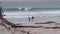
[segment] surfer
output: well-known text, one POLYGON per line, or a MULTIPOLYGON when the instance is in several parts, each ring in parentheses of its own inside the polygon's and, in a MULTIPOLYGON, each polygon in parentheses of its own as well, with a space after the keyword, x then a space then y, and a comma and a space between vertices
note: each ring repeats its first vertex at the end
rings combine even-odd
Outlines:
POLYGON ((35 17, 33 15, 31 18, 32 22, 33 21, 35 17))
POLYGON ((32 21, 36 18, 33 16, 28 17, 28 20, 31 21, 32 19, 32 21))
POLYGON ((30 17, 28 17, 29 22, 30 21, 30 17))

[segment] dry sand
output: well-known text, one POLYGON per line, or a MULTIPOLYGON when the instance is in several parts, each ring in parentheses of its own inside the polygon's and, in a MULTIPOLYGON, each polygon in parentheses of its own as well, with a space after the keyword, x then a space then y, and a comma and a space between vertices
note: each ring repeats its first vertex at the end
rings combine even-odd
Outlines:
MULTIPOLYGON (((13 33, 7 29, 3 26, 0 25, 0 34, 60 34, 60 29, 53 29, 49 28, 51 29, 43 28, 19 28, 24 31, 28 32, 30 33, 24 33, 20 31, 17 31, 13 33)), ((29 24, 32 26, 33 25, 37 25, 35 24, 29 24)), ((48 27, 47 23, 46 25, 43 25, 46 26, 47 25, 48 27)), ((53 25, 55 24, 51 25, 51 26, 55 26, 53 25)), ((37 27, 39 25, 38 23, 37 27)), ((24 24, 23 23, 23 25, 24 25, 24 24)), ((25 23, 25 25, 26 25, 26 24, 25 23)))

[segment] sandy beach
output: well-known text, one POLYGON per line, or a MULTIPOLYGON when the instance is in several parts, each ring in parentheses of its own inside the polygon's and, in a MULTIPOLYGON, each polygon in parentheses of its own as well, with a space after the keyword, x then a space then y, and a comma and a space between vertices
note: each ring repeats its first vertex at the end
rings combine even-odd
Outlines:
POLYGON ((60 34, 60 0, 0 0, 0 34, 60 34))
MULTIPOLYGON (((0 34, 59 34, 60 33, 60 29, 45 28, 45 27, 55 27, 55 26, 60 26, 60 25, 55 25, 55 24, 22 24, 22 26, 29 26, 29 27, 21 27, 21 28, 17 28, 17 30, 14 31, 14 32, 12 32, 4 27, 3 25, 0 25, 0 34), (32 28, 31 26, 37 26, 32 28), (37 28, 39 26, 39 28, 37 28), (41 27, 42 26, 42 27, 41 27), (31 28, 30 28, 31 27, 31 28)), ((12 30, 12 29, 11 29, 12 30)))

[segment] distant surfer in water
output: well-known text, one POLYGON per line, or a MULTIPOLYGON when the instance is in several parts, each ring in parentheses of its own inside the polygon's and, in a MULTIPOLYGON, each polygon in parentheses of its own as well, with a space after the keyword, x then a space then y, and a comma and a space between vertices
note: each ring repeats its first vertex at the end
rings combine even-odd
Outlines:
POLYGON ((33 16, 27 18, 29 19, 27 20, 31 21, 32 20, 33 21, 35 17, 33 16))
POLYGON ((35 17, 33 15, 31 18, 32 22, 33 21, 35 17))
POLYGON ((30 21, 30 17, 28 17, 29 22, 30 21))

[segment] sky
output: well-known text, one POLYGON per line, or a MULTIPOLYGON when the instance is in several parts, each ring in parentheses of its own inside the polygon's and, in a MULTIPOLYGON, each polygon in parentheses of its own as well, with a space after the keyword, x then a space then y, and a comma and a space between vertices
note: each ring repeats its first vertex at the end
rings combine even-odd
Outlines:
POLYGON ((60 0, 0 0, 1 1, 60 1, 60 0))
POLYGON ((2 4, 4 7, 45 7, 46 8, 47 7, 47 8, 54 8, 57 7, 57 8, 60 8, 60 0, 0 0, 0 1, 6 1, 6 2, 2 2, 2 4), (22 1, 28 1, 28 2, 22 2, 22 1), (10 2, 10 1, 14 1, 14 2, 10 2), (30 1, 34 1, 34 2, 30 2, 30 1), (17 1, 16 3, 15 1, 17 1), (8 1, 9 1, 9 2, 8 1), (18 2, 19 1, 19 2, 18 2), (20 1, 21 1, 21 2, 20 1), (36 2, 35 2, 36 1, 36 2), (39 1, 39 2, 38 2, 39 1))

